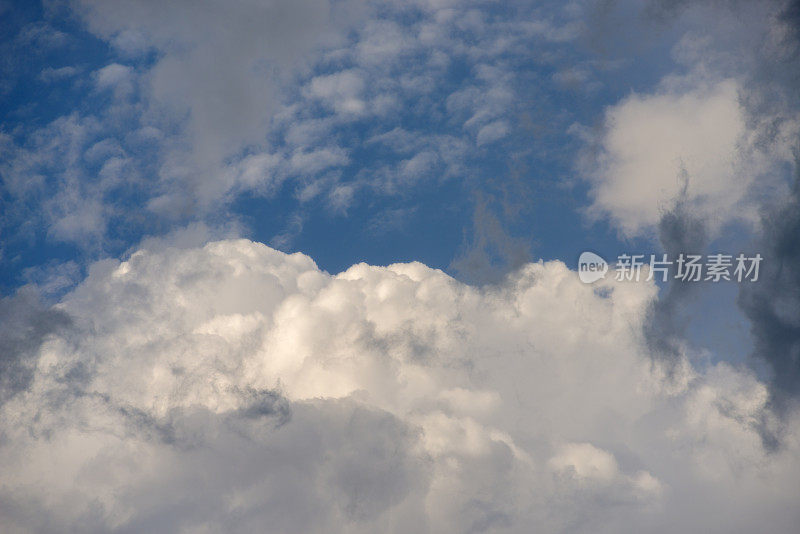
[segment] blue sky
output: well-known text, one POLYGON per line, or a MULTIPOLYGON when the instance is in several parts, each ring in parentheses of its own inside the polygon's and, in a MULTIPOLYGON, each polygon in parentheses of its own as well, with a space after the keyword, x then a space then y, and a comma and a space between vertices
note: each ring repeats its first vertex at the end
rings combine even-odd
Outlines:
MULTIPOLYGON (((632 91, 647 90, 672 63, 665 45, 670 28, 650 22, 657 37, 647 39, 634 58, 609 35, 581 37, 567 9, 507 4, 474 11, 447 31, 453 51, 444 65, 428 65, 435 48, 418 43, 393 52, 387 69, 333 50, 339 61, 304 55, 302 67, 280 65, 289 77, 263 105, 282 106, 295 121, 320 121, 325 134, 298 139, 297 124, 276 120, 273 128, 254 127, 252 136, 230 144, 216 159, 188 172, 209 175, 222 172, 249 154, 329 150, 323 169, 281 171, 274 184, 261 183, 208 192, 203 199, 187 198, 182 206, 155 213, 145 207, 164 187, 165 161, 172 151, 200 150, 191 144, 192 117, 181 117, 178 102, 153 101, 150 75, 174 53, 145 45, 131 52, 87 31, 86 24, 69 6, 24 4, 7 8, 3 22, 8 74, 1 107, 10 159, 25 150, 32 160, 49 149, 48 156, 19 171, 22 182, 33 173, 44 183, 21 200, 8 193, 2 260, 6 294, 25 281, 25 270, 51 262, 74 261, 79 265, 107 255, 118 256, 147 236, 159 235, 198 221, 214 226, 235 225, 238 232, 288 251, 303 250, 324 268, 335 273, 358 261, 382 264, 416 259, 446 270, 475 242, 473 213, 480 198, 532 258, 572 260, 588 246, 612 255, 626 246, 607 223, 587 220, 580 211, 591 203, 575 164, 585 144, 570 131, 570 126, 596 127, 605 107, 632 91), (310 99, 308 82, 342 72, 351 73, 353 86, 325 91, 364 91, 374 84, 396 85, 401 74, 418 85, 406 91, 369 94, 388 110, 353 112, 337 110, 336 94, 310 99), (88 190, 96 187, 98 173, 108 161, 117 162, 115 183, 101 193, 91 192, 96 213, 79 228, 54 232, 54 219, 80 209, 78 200, 54 199, 68 187, 64 174, 88 190), (472 59, 476 51, 458 48, 509 38, 504 32, 518 15, 545 12, 545 27, 514 29, 507 49, 472 59), (479 140, 480 126, 465 124, 471 119, 479 125, 491 124, 502 133, 479 140), (486 117, 476 115, 477 98, 495 99, 486 117), (40 221, 45 204, 60 212, 40 221), (435 137, 443 144, 436 153, 425 139, 435 137), (95 158, 68 152, 95 148, 95 158)), ((408 39, 427 14, 421 8, 389 11, 380 24, 390 24, 398 39, 408 39)), ((234 101, 242 78, 221 81, 234 101)), ((365 38, 351 30, 338 45, 353 46, 365 38)), ((198 91, 199 105, 214 105, 215 96, 198 91)), ((182 181, 177 187, 191 198, 190 185, 182 181)), ((223 131, 203 133, 204 138, 225 137, 223 131)))

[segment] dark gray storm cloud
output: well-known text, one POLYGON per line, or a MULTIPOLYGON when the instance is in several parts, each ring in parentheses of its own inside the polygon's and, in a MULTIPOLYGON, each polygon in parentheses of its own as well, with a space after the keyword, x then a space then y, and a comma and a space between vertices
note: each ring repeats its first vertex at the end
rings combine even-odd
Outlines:
MULTIPOLYGON (((757 143, 767 146, 775 142, 786 123, 793 120, 800 106, 800 1, 775 0, 763 2, 659 0, 648 3, 645 16, 662 23, 673 23, 694 8, 709 9, 741 30, 732 35, 720 31, 721 24, 712 24, 708 31, 728 53, 736 47, 743 53, 737 60, 741 72, 734 73, 745 80, 740 97, 752 130, 757 134, 757 143)), ((800 198, 797 182, 786 198, 776 200, 774 192, 761 191, 762 228, 752 250, 764 256, 759 282, 741 286, 739 300, 741 310, 750 322, 755 362, 766 362, 772 375, 770 383, 774 400, 790 398, 800 394, 800 198)), ((693 292, 691 284, 672 284, 653 307, 646 328, 648 342, 655 355, 667 359, 676 356, 686 325, 683 311, 693 292)), ((671 255, 701 246, 706 239, 701 223, 680 203, 678 209, 665 215, 660 224, 660 238, 665 250, 671 255)), ((719 66, 724 71, 731 67, 724 64, 719 66)))
MULTIPOLYGON (((790 367, 789 372, 784 373, 785 384, 774 382, 778 387, 796 388, 800 383, 800 369, 797 356, 800 345, 800 277, 800 262, 800 212, 796 209, 800 206, 795 198, 793 207, 785 207, 794 217, 784 218, 778 215, 776 220, 788 222, 769 233, 785 233, 783 237, 772 235, 764 241, 793 241, 786 251, 768 255, 767 264, 778 265, 781 255, 794 264, 786 274, 795 280, 789 283, 795 295, 789 305, 793 310, 788 317, 794 317, 794 327, 783 324, 771 306, 775 296, 770 294, 787 285, 785 280, 775 284, 761 282, 754 285, 744 285, 740 295, 740 302, 753 327, 756 355, 771 364, 778 374, 778 367, 790 367)), ((705 283, 685 282, 675 279, 675 264, 670 269, 669 284, 649 309, 643 328, 647 345, 653 358, 666 365, 665 370, 672 375, 676 370, 675 364, 682 359, 681 345, 685 342, 691 318, 692 304, 703 290, 705 283)), ((706 221, 692 211, 682 197, 659 221, 659 240, 668 258, 676 258, 680 254, 703 254, 710 242, 706 221)), ((764 450, 775 451, 781 444, 781 429, 770 410, 764 410, 743 422, 759 435, 764 450)), ((781 275, 771 274, 772 280, 778 280, 781 275)))
MULTIPOLYGON (((740 292, 739 305, 751 324, 751 331, 754 342, 753 356, 770 366, 773 401, 780 407, 787 399, 800 395, 800 178, 796 177, 789 196, 779 200, 769 199, 762 204, 762 229, 755 248, 764 257, 761 276, 757 283, 743 286, 740 292)), ((759 133, 763 143, 771 143, 782 122, 790 120, 800 108, 800 0, 765 2, 765 8, 772 6, 775 14, 771 21, 772 35, 777 44, 759 51, 749 90, 742 96, 751 116, 771 114, 775 119, 759 133)), ((794 151, 800 150, 800 140, 795 140, 794 151)), ((795 174, 800 160, 795 155, 795 174)))
MULTIPOLYGON (((644 328, 647 344, 653 356, 664 362, 677 362, 681 356, 680 345, 684 338, 689 319, 687 312, 688 306, 702 285, 691 282, 684 282, 675 279, 675 264, 670 269, 669 283, 658 300, 654 301, 648 313, 644 328)), ((708 242, 708 237, 705 220, 693 213, 682 196, 675 203, 673 208, 661 216, 658 228, 661 245, 668 258, 676 258, 681 254, 702 254, 708 242)))
POLYGON ((740 293, 739 305, 750 321, 754 343, 754 355, 769 364, 773 373, 772 382, 778 394, 794 396, 800 394, 800 180, 790 196, 776 208, 765 211, 760 252, 764 258, 762 271, 757 283, 743 287, 740 293))
POLYGON ((41 303, 35 291, 23 288, 13 296, 0 299, 0 404, 29 386, 36 365, 39 349, 47 336, 69 324, 69 317, 63 312, 48 308, 41 303))

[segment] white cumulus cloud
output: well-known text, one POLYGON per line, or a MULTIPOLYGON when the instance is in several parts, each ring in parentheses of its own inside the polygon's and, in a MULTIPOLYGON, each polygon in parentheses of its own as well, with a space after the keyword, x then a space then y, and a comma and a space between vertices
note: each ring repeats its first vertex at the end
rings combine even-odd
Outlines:
POLYGON ((765 143, 763 134, 766 129, 774 127, 769 116, 755 121, 749 120, 746 108, 740 100, 741 86, 736 79, 707 80, 700 74, 684 77, 667 77, 652 94, 633 94, 607 109, 605 116, 606 129, 599 141, 599 154, 585 171, 592 187, 593 203, 588 211, 595 216, 607 216, 625 236, 634 236, 650 233, 666 210, 680 197, 694 209, 708 219, 714 229, 734 220, 755 221, 757 217, 756 187, 775 187, 780 168, 792 161, 790 145, 798 124, 791 121, 784 123, 774 142, 765 143))
POLYGON ((701 367, 684 360, 670 379, 647 356, 640 336, 641 320, 655 289, 651 284, 605 282, 589 287, 560 262, 531 263, 494 288, 474 289, 418 262, 381 267, 359 264, 338 275, 327 274, 301 253, 289 255, 243 239, 176 248, 152 239, 125 261, 108 260, 93 264, 86 279, 56 306, 71 318, 71 328, 48 334, 33 355, 29 381, 0 407, 0 522, 11 532, 132 532, 567 532, 788 532, 797 521, 798 417, 790 413, 782 425, 780 449, 765 451, 760 432, 773 426, 764 385, 747 372, 722 364, 701 367))

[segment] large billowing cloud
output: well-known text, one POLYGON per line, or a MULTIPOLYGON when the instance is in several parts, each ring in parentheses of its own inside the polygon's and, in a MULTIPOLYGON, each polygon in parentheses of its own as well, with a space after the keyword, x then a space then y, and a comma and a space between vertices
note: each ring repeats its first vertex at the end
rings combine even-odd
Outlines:
POLYGON ((418 263, 377 267, 360 264, 332 277, 302 254, 287 255, 246 240, 213 242, 201 248, 175 248, 153 241, 124 261, 96 262, 85 281, 56 307, 71 317, 71 328, 48 336, 34 352, 32 378, 0 407, 0 521, 9 532, 609 532, 789 532, 800 518, 795 503, 800 464, 800 420, 790 413, 780 429, 781 447, 771 452, 763 450, 760 429, 775 424, 768 410, 766 387, 747 372, 727 365, 685 361, 668 379, 646 353, 641 333, 642 318, 656 289, 650 284, 605 282, 588 287, 560 262, 528 264, 496 288, 476 289, 418 263))

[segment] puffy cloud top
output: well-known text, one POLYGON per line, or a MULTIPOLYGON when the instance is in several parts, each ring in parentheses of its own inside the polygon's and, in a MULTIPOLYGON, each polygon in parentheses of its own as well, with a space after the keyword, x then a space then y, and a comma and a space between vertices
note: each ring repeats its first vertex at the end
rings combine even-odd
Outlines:
POLYGON ((688 359, 668 378, 642 349, 641 320, 656 290, 652 285, 609 281, 588 287, 560 262, 528 264, 497 287, 476 290, 418 262, 381 267, 359 264, 336 276, 320 271, 307 255, 285 254, 245 239, 181 249, 151 243, 123 261, 96 262, 85 281, 55 308, 71 317, 71 328, 47 334, 36 353, 29 383, 0 406, 1 520, 9 532, 136 532, 607 532, 789 532, 799 517, 793 501, 800 472, 797 416, 786 418, 778 451, 764 451, 760 431, 772 424, 765 386, 748 373, 723 364, 692 367, 688 359))

